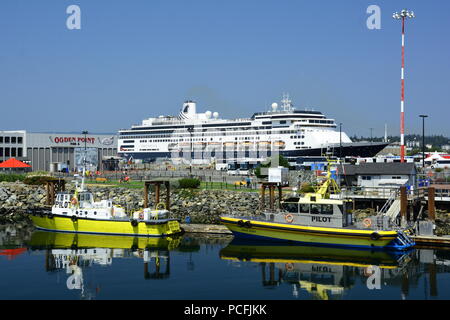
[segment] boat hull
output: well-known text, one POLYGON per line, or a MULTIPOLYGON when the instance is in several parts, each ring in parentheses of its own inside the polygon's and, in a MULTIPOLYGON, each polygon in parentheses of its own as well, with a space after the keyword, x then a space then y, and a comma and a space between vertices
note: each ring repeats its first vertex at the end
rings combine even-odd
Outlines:
POLYGON ((178 221, 173 219, 158 220, 152 221, 135 221, 137 222, 136 226, 133 226, 130 220, 101 220, 85 218, 77 218, 75 222, 69 216, 59 216, 55 215, 51 216, 47 215, 30 215, 33 222, 38 229, 45 230, 63 232, 98 234, 120 235, 133 236, 160 237, 173 235, 181 233, 182 230, 178 221))
POLYGON ((315 227, 287 224, 270 222, 248 219, 228 217, 221 217, 221 221, 237 238, 254 240, 295 242, 312 245, 376 249, 393 249, 404 250, 412 246, 411 245, 405 246, 394 244, 398 236, 397 231, 377 231, 341 228, 331 228, 315 227), (247 222, 251 223, 249 227, 247 222))

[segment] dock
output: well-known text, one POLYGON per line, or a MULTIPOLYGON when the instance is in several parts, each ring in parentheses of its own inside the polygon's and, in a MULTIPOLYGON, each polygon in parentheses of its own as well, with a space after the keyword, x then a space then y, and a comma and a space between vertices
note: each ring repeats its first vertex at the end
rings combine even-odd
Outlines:
POLYGON ((441 247, 450 247, 450 236, 442 236, 444 237, 436 236, 412 236, 413 239, 416 243, 416 245, 422 247, 422 246, 441 247))
POLYGON ((187 233, 199 233, 220 234, 224 234, 231 235, 232 233, 227 227, 223 225, 205 224, 181 224, 181 226, 185 231, 187 233))

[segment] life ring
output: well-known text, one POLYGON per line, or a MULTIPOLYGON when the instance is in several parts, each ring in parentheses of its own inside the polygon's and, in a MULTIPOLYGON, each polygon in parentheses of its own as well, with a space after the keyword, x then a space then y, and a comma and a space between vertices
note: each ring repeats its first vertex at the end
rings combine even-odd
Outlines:
POLYGON ((135 227, 139 224, 138 223, 136 220, 132 219, 131 221, 131 225, 134 227, 135 227))
POLYGON ((371 219, 367 218, 363 220, 363 225, 367 228, 369 228, 372 224, 372 223, 371 219))
POLYGON ((287 263, 286 262, 285 267, 287 271, 291 271, 295 268, 294 267, 292 263, 287 263))
POLYGON ((294 221, 294 216, 292 214, 289 214, 285 215, 285 218, 286 222, 291 223, 294 221))
POLYGON ((78 202, 78 201, 74 196, 71 200, 72 205, 76 205, 78 202))
POLYGON ((75 222, 78 220, 77 216, 73 215, 71 218, 72 221, 75 222))
POLYGON ((373 232, 370 236, 371 240, 379 240, 380 238, 380 234, 376 232, 373 232))

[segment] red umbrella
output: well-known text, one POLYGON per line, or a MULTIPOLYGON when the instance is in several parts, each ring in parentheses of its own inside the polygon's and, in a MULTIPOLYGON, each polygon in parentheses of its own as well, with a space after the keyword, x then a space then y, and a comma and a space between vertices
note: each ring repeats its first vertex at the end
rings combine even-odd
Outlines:
POLYGON ((11 158, 1 163, 0 164, 0 168, 31 168, 31 166, 14 158, 11 158))

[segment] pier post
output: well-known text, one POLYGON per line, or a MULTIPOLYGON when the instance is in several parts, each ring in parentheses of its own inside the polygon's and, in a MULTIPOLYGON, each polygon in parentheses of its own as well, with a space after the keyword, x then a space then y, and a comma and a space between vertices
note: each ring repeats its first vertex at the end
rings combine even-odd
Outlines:
POLYGON ((428 216, 430 220, 435 221, 435 188, 430 187, 429 189, 428 187, 428 216))
POLYGON ((407 213, 407 208, 408 204, 407 199, 407 195, 406 186, 401 186, 400 189, 400 205, 401 203, 400 210, 402 223, 406 221, 407 213))
POLYGON ((148 208, 148 187, 149 185, 146 181, 144 184, 144 208, 148 208))
POLYGON ((260 210, 264 210, 265 208, 265 192, 266 186, 263 184, 261 184, 261 195, 260 210))
POLYGON ((280 184, 278 187, 279 198, 278 199, 278 205, 279 209, 281 209, 282 193, 282 187, 280 184))
POLYGON ((161 184, 157 183, 155 185, 155 194, 156 198, 155 201, 155 205, 157 205, 160 201, 160 185, 161 184))
POLYGON ((270 197, 269 195, 270 203, 270 208, 273 212, 274 208, 274 201, 275 193, 274 186, 269 186, 269 193, 270 197))
POLYGON ((165 183, 166 191, 166 210, 170 210, 170 184, 167 180, 165 183))

